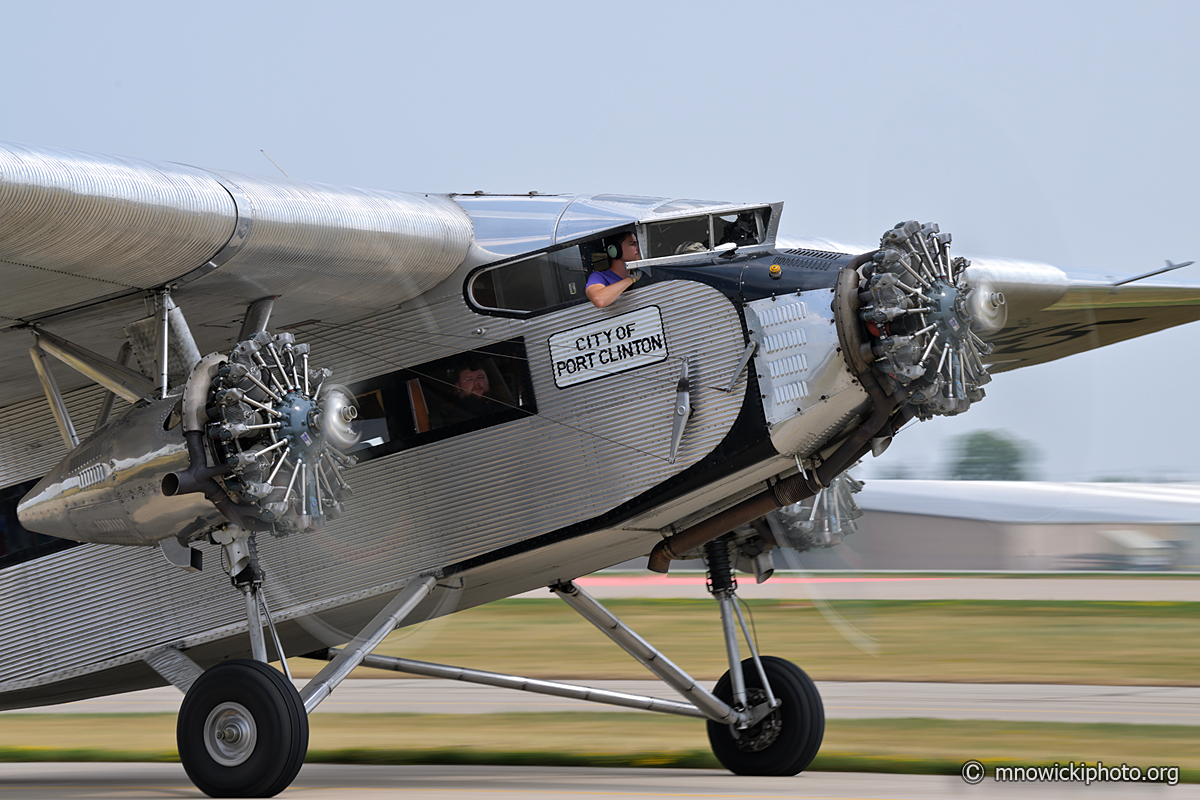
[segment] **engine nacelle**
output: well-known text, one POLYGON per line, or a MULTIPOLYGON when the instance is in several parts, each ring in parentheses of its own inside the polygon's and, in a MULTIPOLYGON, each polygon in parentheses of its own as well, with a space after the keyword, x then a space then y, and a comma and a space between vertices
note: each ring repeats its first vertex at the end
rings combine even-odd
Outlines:
POLYGON ((341 473, 356 460, 343 452, 358 443, 357 409, 347 388, 325 382, 332 372, 308 367, 308 345, 296 343, 291 333, 274 335, 262 330, 236 346, 228 355, 210 354, 194 366, 185 386, 158 400, 141 403, 94 434, 74 450, 19 503, 17 516, 27 529, 63 538, 109 544, 152 545, 175 536, 184 543, 227 523, 249 531, 268 531, 278 536, 317 527, 342 513, 342 502, 352 494, 341 473))
POLYGON ((187 468, 190 459, 181 428, 181 390, 159 400, 137 405, 89 437, 72 451, 23 498, 17 509, 20 523, 29 530, 73 540, 111 544, 151 545, 170 537, 187 538, 222 522, 221 512, 200 493, 165 497, 160 486, 165 476, 187 468))

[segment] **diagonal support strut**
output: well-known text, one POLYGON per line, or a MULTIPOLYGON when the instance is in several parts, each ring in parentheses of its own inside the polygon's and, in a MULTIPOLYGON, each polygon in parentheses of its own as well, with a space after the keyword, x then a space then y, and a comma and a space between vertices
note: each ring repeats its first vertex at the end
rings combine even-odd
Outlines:
POLYGON ((355 667, 383 641, 434 589, 437 579, 431 575, 416 579, 405 586, 347 646, 300 691, 306 713, 311 713, 355 667))
POLYGON ((575 583, 569 581, 549 587, 553 592, 658 677, 698 707, 708 719, 722 723, 744 726, 750 719, 746 712, 734 708, 697 683, 694 679, 639 636, 575 583))

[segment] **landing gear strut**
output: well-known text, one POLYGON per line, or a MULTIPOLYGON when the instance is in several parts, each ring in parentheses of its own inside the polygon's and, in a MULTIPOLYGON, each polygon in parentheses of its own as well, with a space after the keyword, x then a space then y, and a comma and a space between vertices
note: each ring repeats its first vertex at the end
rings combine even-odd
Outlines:
POLYGON ((253 534, 228 525, 216 538, 223 544, 233 584, 245 597, 253 660, 240 659, 223 662, 203 672, 186 693, 177 721, 177 746, 184 769, 199 789, 212 797, 270 797, 279 793, 293 781, 307 753, 309 724, 304 703, 290 679, 286 659, 262 592, 263 574, 258 563, 253 534), (269 665, 263 629, 264 616, 286 676, 269 665))
POLYGON ((729 551, 731 537, 725 536, 705 545, 705 560, 709 574, 708 587, 720 607, 730 668, 715 685, 713 694, 737 711, 749 712, 749 719, 732 724, 710 719, 707 724, 707 733, 715 756, 729 770, 740 775, 790 776, 806 769, 820 749, 824 731, 823 704, 813 681, 794 663, 775 657, 758 655, 737 604, 736 587, 729 551), (740 660, 735 615, 752 654, 751 659, 740 660))

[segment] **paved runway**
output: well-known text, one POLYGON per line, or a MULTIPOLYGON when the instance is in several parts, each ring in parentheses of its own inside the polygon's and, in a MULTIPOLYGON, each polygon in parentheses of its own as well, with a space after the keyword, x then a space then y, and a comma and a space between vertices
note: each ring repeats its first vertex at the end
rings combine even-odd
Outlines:
MULTIPOLYGON (((990 800, 1048 800, 1066 797, 1111 800, 1130 798, 1196 798, 1196 784, 1096 783, 997 783, 991 773, 978 785, 967 785, 961 777, 843 773, 807 773, 791 778, 746 778, 715 770, 403 766, 317 765, 305 765, 290 789, 278 796, 284 800, 307 800, 360 797, 375 800, 475 800, 479 798, 561 800, 586 797, 590 800, 647 800, 667 797, 812 800, 936 800, 947 798, 990 800)), ((202 798, 178 764, 0 764, 0 796, 33 800, 73 798, 202 798)))
MULTIPOLYGON (((922 576, 877 574, 848 576, 818 575, 807 577, 779 574, 760 585, 744 575, 739 575, 738 594, 745 599, 799 599, 820 598, 830 600, 976 600, 1200 602, 1200 577, 1145 577, 1141 578, 1097 577, 922 576)), ((576 581, 598 599, 623 598, 707 598, 703 574, 683 573, 667 575, 593 575, 576 581)), ((549 597, 548 590, 536 590, 520 597, 549 597)))
MULTIPOLYGON (((741 778, 722 771, 627 769, 305 765, 294 784, 280 797, 298 800, 353 797, 449 800, 484 798, 592 798, 622 800, 673 797, 720 798, 826 798, 833 800, 960 798, 1043 800, 1050 798, 1196 798, 1197 786, 1142 783, 997 783, 991 773, 975 787, 958 777, 809 772, 795 778, 741 778)), ((928 717, 964 719, 1200 724, 1200 688, 821 682, 819 686, 830 718, 928 717)), ((761 586, 742 582, 743 597, 909 600, 979 599, 994 600, 1115 600, 1165 602, 1200 602, 1200 579, 891 577, 887 576, 797 578, 783 575, 761 586)), ((0 764, 0 798, 202 798, 177 764, 16 764, 0 764)), ((473 713, 509 711, 603 710, 610 707, 445 681, 357 679, 345 682, 316 713, 389 711, 473 713)), ((702 577, 690 575, 648 578, 617 576, 581 580, 597 597, 706 597, 702 577)), ((48 708, 44 712, 115 713, 175 711, 183 695, 170 687, 48 708)), ((672 698, 670 690, 654 681, 597 681, 592 686, 672 698)))
MULTIPOLYGON (((1200 725, 1200 688, 991 684, 852 682, 817 682, 829 719, 925 717, 947 719, 974 719, 1200 725)), ((395 679, 357 679, 344 682, 314 713, 476 713, 576 711, 629 711, 619 707, 443 680, 395 679)), ((176 713, 183 695, 172 686, 59 705, 4 713, 176 713)), ((649 681, 591 681, 587 685, 609 690, 674 699, 679 697, 661 682, 649 681)))

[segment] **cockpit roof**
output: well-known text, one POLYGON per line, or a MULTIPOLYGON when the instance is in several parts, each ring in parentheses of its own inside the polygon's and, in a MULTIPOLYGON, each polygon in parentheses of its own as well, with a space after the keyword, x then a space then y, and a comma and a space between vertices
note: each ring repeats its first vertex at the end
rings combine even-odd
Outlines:
POLYGON ((724 202, 604 194, 596 195, 542 195, 535 193, 520 195, 477 194, 451 194, 452 199, 465 210, 474 225, 475 241, 479 247, 499 257, 508 257, 549 248, 559 244, 599 234, 631 224, 724 209, 732 210, 759 207, 764 204, 732 204, 724 202))

